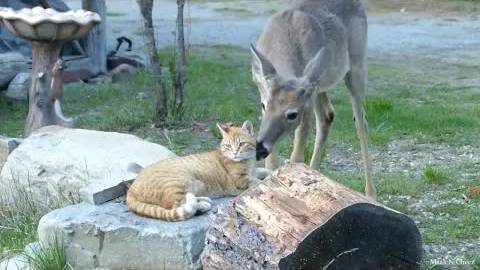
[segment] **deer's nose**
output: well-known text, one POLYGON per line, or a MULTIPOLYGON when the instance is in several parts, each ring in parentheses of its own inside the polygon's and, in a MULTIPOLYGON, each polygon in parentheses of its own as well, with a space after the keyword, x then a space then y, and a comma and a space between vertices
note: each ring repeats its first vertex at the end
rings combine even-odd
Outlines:
POLYGON ((268 149, 264 147, 263 142, 258 142, 256 148, 256 158, 257 160, 261 160, 265 158, 269 155, 268 149))

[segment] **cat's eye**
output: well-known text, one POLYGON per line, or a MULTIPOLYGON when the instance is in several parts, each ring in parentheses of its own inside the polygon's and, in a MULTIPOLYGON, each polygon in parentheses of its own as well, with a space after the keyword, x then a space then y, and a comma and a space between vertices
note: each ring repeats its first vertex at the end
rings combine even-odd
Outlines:
POLYGON ((265 104, 263 102, 261 104, 263 112, 265 109, 265 104))
POLYGON ((248 145, 252 146, 252 144, 248 142, 240 142, 239 145, 240 147, 245 146, 250 146, 248 145))

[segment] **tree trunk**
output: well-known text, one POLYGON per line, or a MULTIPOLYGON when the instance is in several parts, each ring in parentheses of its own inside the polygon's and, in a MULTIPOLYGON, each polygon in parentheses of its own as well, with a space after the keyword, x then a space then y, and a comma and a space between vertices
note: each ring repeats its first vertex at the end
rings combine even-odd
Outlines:
POLYGON ((176 61, 176 67, 177 75, 176 73, 175 92, 175 103, 178 108, 182 108, 184 101, 185 85, 187 80, 186 67, 185 45, 184 36, 184 10, 185 0, 177 0, 177 38, 176 61))
POLYGON ((32 42, 32 74, 31 83, 29 91, 29 110, 26 123, 25 132, 25 136, 27 136, 40 127, 51 125, 56 125, 69 126, 73 125, 73 119, 68 119, 64 117, 59 100, 63 93, 63 82, 56 82, 58 93, 52 93, 56 89, 52 89, 53 69, 58 58, 63 45, 61 42, 32 42))
POLYGON ((86 53, 90 59, 90 66, 89 68, 94 74, 103 73, 103 74, 107 72, 107 66, 106 23, 106 4, 105 0, 82 0, 82 8, 99 14, 102 20, 94 29, 92 29, 84 39, 84 44, 86 53))
POLYGON ((153 8, 153 0, 137 0, 141 13, 143 17, 146 42, 146 45, 148 52, 150 64, 155 81, 157 92, 156 106, 154 118, 154 122, 156 126, 162 126, 165 122, 167 115, 167 101, 166 90, 165 85, 163 81, 162 74, 161 65, 156 44, 154 27, 153 22, 152 14, 153 8))
POLYGON ((422 255, 422 247, 420 234, 413 221, 403 214, 387 208, 329 179, 303 164, 290 164, 280 169, 263 182, 241 194, 231 206, 217 215, 207 233, 206 244, 202 257, 204 270, 215 270, 234 269, 238 270, 269 269, 301 270, 308 269, 314 270, 353 269, 401 269, 408 270, 419 269, 422 255))

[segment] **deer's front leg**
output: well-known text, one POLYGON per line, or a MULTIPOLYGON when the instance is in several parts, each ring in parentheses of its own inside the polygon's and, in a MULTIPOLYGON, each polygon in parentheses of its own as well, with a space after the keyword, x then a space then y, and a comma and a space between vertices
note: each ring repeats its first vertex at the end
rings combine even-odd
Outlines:
POLYGON ((310 106, 307 106, 303 114, 300 124, 295 131, 294 142, 293 150, 290 159, 290 163, 295 163, 304 162, 304 154, 307 142, 310 126, 312 111, 310 106))
POLYGON ((272 148, 272 150, 268 157, 265 160, 265 168, 269 170, 274 170, 278 168, 280 166, 279 155, 278 145, 276 143, 272 148))

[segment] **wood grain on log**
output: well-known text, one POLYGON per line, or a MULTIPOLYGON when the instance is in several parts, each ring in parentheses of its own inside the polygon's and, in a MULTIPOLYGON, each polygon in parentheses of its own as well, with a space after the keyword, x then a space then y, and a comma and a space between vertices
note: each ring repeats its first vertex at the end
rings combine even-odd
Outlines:
POLYGON ((206 245, 202 259, 205 270, 242 269, 343 269, 347 270, 360 269, 374 270, 403 269, 407 270, 418 269, 422 253, 422 248, 420 235, 413 221, 403 214, 387 208, 331 180, 303 164, 291 164, 280 169, 260 184, 241 194, 228 209, 218 214, 207 234, 206 245))

